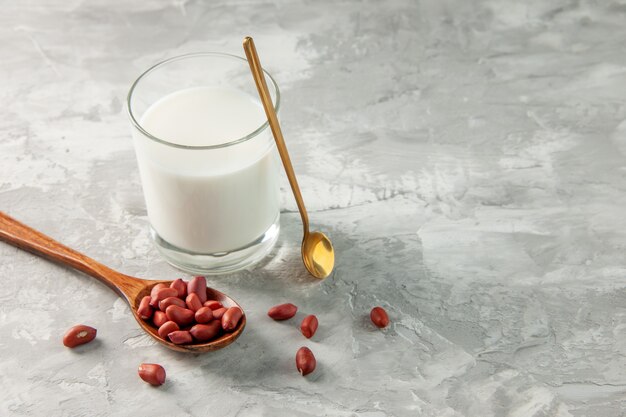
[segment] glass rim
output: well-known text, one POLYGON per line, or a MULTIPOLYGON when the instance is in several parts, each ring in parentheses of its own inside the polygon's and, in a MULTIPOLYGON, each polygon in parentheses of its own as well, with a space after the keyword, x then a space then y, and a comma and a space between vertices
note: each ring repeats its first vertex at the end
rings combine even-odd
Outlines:
MULTIPOLYGON (((192 58, 211 56, 225 58, 232 58, 248 63, 247 59, 237 55, 219 52, 196 52, 175 56, 156 63, 143 72, 132 84, 128 93, 126 101, 127 112, 130 118, 132 125, 148 138, 162 144, 176 148, 187 149, 215 149, 227 147, 239 144, 255 137, 269 127, 269 122, 267 118, 263 124, 250 133, 239 138, 215 145, 185 145, 177 144, 155 136, 145 130, 141 124, 136 119, 131 106, 131 100, 136 88, 141 80, 149 74, 163 66, 176 61, 192 58)), ((269 72, 263 69, 263 72, 270 81, 275 91, 274 107, 277 114, 280 106, 280 91, 276 82, 269 72)), ((253 74, 250 74, 251 79, 253 74)))

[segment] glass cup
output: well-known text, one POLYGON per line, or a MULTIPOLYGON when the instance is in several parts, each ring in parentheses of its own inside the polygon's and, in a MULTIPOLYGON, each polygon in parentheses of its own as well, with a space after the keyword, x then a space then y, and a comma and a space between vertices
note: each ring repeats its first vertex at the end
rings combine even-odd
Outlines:
MULTIPOLYGON (((169 263, 185 271, 202 274, 216 274, 238 270, 254 264, 270 252, 279 235, 279 212, 278 160, 274 141, 247 62, 244 58, 220 53, 196 53, 168 59, 148 69, 132 85, 127 100, 134 144, 153 240, 158 250, 169 263)), ((271 75, 265 72, 273 103, 278 113, 280 101, 279 89, 271 75)))

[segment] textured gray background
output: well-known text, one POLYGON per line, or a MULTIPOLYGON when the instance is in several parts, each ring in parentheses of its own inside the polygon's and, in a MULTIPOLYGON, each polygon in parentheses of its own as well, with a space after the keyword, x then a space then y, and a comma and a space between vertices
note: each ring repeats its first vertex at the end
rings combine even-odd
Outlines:
POLYGON ((50 416, 170 415, 255 416, 618 416, 626 406, 626 105, 626 3, 622 1, 379 1, 189 1, 1 1, 0 26, 0 209, 123 272, 144 277, 174 278, 182 275, 160 260, 149 239, 146 215, 123 102, 129 85, 142 70, 161 59, 185 52, 215 50, 240 54, 242 37, 253 34, 263 61, 282 86, 284 130, 315 226, 331 235, 338 254, 336 272, 322 283, 305 275, 298 254, 300 226, 293 200, 283 182, 282 234, 273 258, 259 269, 210 279, 211 284, 238 299, 248 312, 249 326, 237 344, 218 352, 196 357, 168 352, 141 334, 120 298, 93 280, 0 243, 0 415, 50 416), (264 315, 269 305, 292 300, 304 313, 317 313, 322 326, 311 342, 297 332, 298 320, 275 324, 264 315), (79 321, 98 327, 98 342, 72 351, 60 345, 63 330, 79 321), (157 390, 138 380, 135 368, 142 361, 163 363, 170 379, 157 390), (311 347, 318 359, 318 371, 304 379, 295 371, 294 353, 302 344, 311 347), (393 323, 386 331, 375 330, 366 317, 376 303, 387 307, 393 323))

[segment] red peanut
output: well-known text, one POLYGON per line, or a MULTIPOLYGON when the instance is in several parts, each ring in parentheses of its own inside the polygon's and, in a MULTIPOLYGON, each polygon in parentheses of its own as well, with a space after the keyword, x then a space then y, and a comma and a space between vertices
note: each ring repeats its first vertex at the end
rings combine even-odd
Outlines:
POLYGON ((166 288, 166 285, 161 283, 159 283, 152 287, 150 295, 151 296, 151 300, 150 304, 151 306, 156 308, 158 306, 158 302, 153 301, 156 299, 156 293, 159 289, 166 288))
POLYGON ((222 316, 223 316, 227 309, 225 308, 218 308, 220 309, 213 310, 213 317, 216 319, 221 320, 222 316))
POLYGON ((293 304, 287 303, 285 304, 277 305, 269 309, 268 316, 275 320, 285 320, 293 317, 296 313, 298 308, 293 304))
POLYGON ((238 307, 230 307, 224 313, 221 320, 222 328, 226 331, 233 331, 237 326, 243 315, 242 310, 238 307))
POLYGON ((88 343, 95 339, 97 331, 95 328, 89 326, 83 325, 77 325, 70 328, 65 334, 63 338, 63 343, 66 347, 73 348, 80 345, 88 343))
POLYGON ((176 322, 180 326, 185 326, 191 324, 194 320, 194 312, 188 309, 180 307, 176 305, 169 305, 166 310, 166 314, 169 320, 176 322))
POLYGON ((187 285, 187 294, 196 293, 200 299, 202 304, 207 301, 207 292, 206 281, 205 277, 201 276, 197 276, 192 279, 187 285))
POLYGON ((206 301, 203 305, 206 307, 209 307, 211 310, 215 310, 224 307, 221 302, 220 302, 216 300, 208 300, 210 301, 206 301))
POLYGON ((311 338, 315 333, 318 327, 318 321, 315 315, 309 315, 302 320, 301 327, 301 331, 303 335, 307 338, 311 338))
POLYGON ((159 327, 158 332, 159 336, 163 339, 167 339, 167 336, 172 332, 176 331, 180 329, 177 323, 173 321, 168 321, 159 327))
POLYGON ((151 296, 147 295, 142 298, 142 299, 137 309, 137 313, 139 317, 145 320, 146 320, 152 317, 153 311, 152 307, 150 306, 151 296))
POLYGON ((165 312, 167 308, 171 305, 176 305, 183 308, 186 308, 186 305, 184 301, 174 296, 172 297, 168 297, 160 301, 158 305, 160 310, 164 312, 165 312))
POLYGON ((162 326, 164 323, 168 321, 166 314, 162 311, 157 310, 156 312, 155 310, 153 317, 153 321, 154 325, 158 328, 162 326))
POLYGON ((213 316, 213 310, 212 310, 208 307, 203 307, 196 311, 195 315, 195 319, 197 323, 204 324, 213 321, 214 317, 213 316))
POLYGON ((385 310, 381 307, 377 306, 372 309, 370 314, 370 318, 374 325, 380 328, 386 327, 389 323, 389 319, 387 314, 385 310))
POLYGON ((298 370, 302 376, 304 376, 314 371, 316 366, 316 361, 315 357, 310 349, 306 347, 302 347, 297 351, 296 358, 296 365, 298 370))
POLYGON ((183 280, 179 278, 175 280, 170 284, 170 288, 172 288, 176 289, 178 293, 177 296, 178 297, 182 299, 187 295, 187 283, 183 280))
POLYGON ((159 302, 169 297, 176 297, 178 293, 175 289, 167 287, 166 288, 162 288, 156 291, 155 295, 151 298, 151 302, 150 304, 154 307, 158 306, 159 302))
POLYGON ((172 343, 177 344, 184 344, 191 343, 193 339, 192 340, 192 336, 190 332, 186 330, 177 330, 179 331, 175 331, 168 334, 168 337, 172 343))
POLYGON ((188 294, 185 301, 187 308, 195 312, 201 308, 202 308, 202 303, 200 300, 199 296, 195 293, 191 293, 189 294, 188 294))
POLYGON ((154 386, 159 386, 163 384, 166 378, 166 374, 164 369, 161 365, 155 364, 151 364, 143 363, 138 366, 138 373, 141 379, 150 384, 154 386))
POLYGON ((202 342, 207 341, 213 339, 220 333, 221 329, 220 322, 218 321, 213 321, 207 324, 197 324, 193 326, 190 330, 191 335, 197 340, 202 342))

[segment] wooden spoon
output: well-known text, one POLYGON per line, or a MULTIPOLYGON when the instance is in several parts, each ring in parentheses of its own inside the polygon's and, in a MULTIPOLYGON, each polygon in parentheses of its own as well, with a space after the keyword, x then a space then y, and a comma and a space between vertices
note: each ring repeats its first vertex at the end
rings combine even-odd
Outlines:
MULTIPOLYGON (((140 318, 137 313, 137 309, 141 300, 145 295, 149 295, 153 286, 160 283, 168 285, 173 281, 160 281, 140 279, 120 273, 80 253, 21 223, 0 211, 0 239, 12 245, 48 259, 71 267, 94 277, 111 288, 127 301, 136 320, 142 329, 161 344, 175 351, 194 353, 200 353, 217 350, 227 346, 237 339, 243 331, 246 324, 246 318, 244 314, 236 330, 206 343, 183 345, 177 345, 163 339, 158 335, 156 327, 140 318)), ((207 293, 208 299, 218 300, 226 307, 236 306, 242 308, 236 302, 225 294, 209 287, 207 293)))

